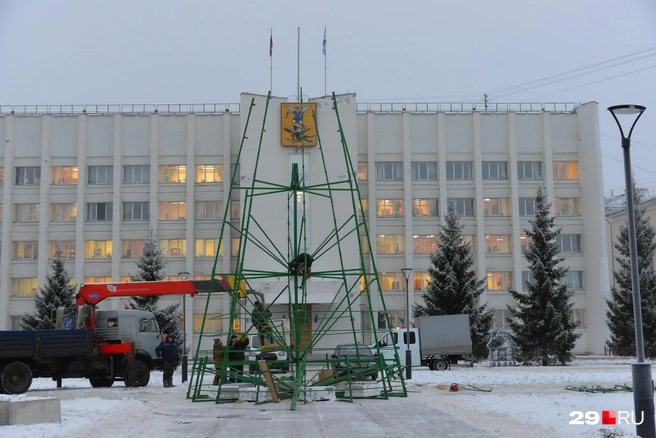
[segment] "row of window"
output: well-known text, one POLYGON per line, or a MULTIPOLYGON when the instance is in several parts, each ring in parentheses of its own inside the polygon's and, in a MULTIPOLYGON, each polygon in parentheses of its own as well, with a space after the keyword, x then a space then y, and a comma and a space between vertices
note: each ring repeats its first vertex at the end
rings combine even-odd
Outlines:
MULTIPOLYGON (((403 163, 399 161, 387 161, 385 162, 376 162, 375 177, 376 181, 403 181, 403 163)), ((410 167, 411 181, 434 181, 438 179, 437 162, 431 161, 412 161, 410 167)), ((473 161, 446 161, 446 179, 450 181, 467 180, 473 180, 473 161)), ((481 176, 483 180, 509 180, 508 162, 504 161, 482 161, 481 176)), ((517 161, 517 180, 543 180, 542 161, 517 161)), ((553 161, 552 166, 553 178, 557 180, 577 180, 577 161, 553 161)), ((358 162, 358 180, 363 181, 368 180, 368 173, 367 162, 358 162)))
MULTIPOLYGON (((512 271, 494 271, 486 273, 486 289, 492 291, 513 289, 512 271)), ((387 273, 383 272, 379 274, 380 285, 383 291, 405 291, 405 279, 402 273, 387 273)), ((571 289, 580 290, 584 288, 583 279, 583 271, 568 271, 561 283, 571 289)), ((430 281, 430 274, 427 272, 413 272, 413 278, 414 290, 426 290, 430 281)), ((534 284, 535 281, 531 274, 531 271, 522 271, 522 289, 528 289, 527 283, 534 284)), ((364 286, 361 281, 361 288, 364 286)))
MULTIPOLYGON (((218 164, 214 165, 195 165, 195 183, 219 183, 224 182, 223 165, 218 164)), ((123 184, 150 184, 150 165, 123 165, 123 184)), ((161 165, 159 169, 159 183, 187 183, 187 165, 161 165)), ((78 183, 78 166, 52 166, 51 179, 52 185, 73 185, 78 183)), ((113 185, 113 165, 102 165, 100 166, 88 166, 87 184, 92 185, 113 185)), ((15 184, 21 186, 41 185, 41 166, 27 166, 25 167, 16 167, 15 184)), ((239 184, 239 167, 233 164, 233 180, 235 184, 239 184)), ((0 182, 4 181, 4 168, 0 168, 0 182)))
MULTIPOLYGON (((405 216, 404 199, 376 199, 376 217, 383 218, 401 218, 405 216)), ((483 216, 510 216, 510 198, 483 198, 483 216)), ((435 217, 439 215, 437 199, 412 199, 412 217, 435 217)), ((579 198, 555 198, 553 203, 554 215, 559 216, 576 216, 580 215, 579 204, 579 198)), ((456 213, 461 216, 474 216, 474 198, 449 198, 448 202, 455 203, 456 213)), ((535 198, 529 197, 518 198, 519 216, 524 217, 533 217, 535 213, 535 198)), ((359 211, 360 216, 368 212, 368 200, 363 199, 359 211)))
MULTIPOLYGON (((112 258, 112 240, 86 240, 85 245, 84 257, 88 259, 105 258, 112 258)), ((38 242, 34 241, 13 241, 14 260, 38 260, 39 247, 38 242)), ((158 241, 164 257, 186 257, 187 253, 186 239, 163 239, 158 241)), ((198 258, 215 256, 217 251, 219 239, 194 239, 195 249, 194 256, 198 258)), ((62 259, 76 259, 76 244, 74 240, 69 241, 50 241, 49 258, 55 258, 57 243, 62 251, 62 259)), ((145 240, 123 240, 121 244, 121 258, 139 258, 142 254, 145 240)), ((232 238, 231 243, 231 256, 237 256, 240 238, 232 238)), ((218 254, 223 256, 223 244, 218 254)))
MULTIPOLYGON (((177 220, 186 219, 186 201, 163 201, 158 203, 158 220, 177 220)), ((195 220, 218 220, 223 219, 222 201, 195 201, 195 220)), ((123 208, 122 219, 126 221, 135 220, 150 220, 150 202, 138 202, 123 202, 123 208)), ((113 202, 94 202, 86 204, 86 221, 111 221, 113 213, 113 202)), ((75 221, 77 216, 77 203, 52 203, 50 207, 50 221, 75 221)), ((14 222, 39 222, 40 204, 23 204, 14 204, 14 222)), ((240 218, 240 204, 238 200, 233 200, 231 204, 230 218, 236 220, 240 218)), ((2 205, 0 205, 0 223, 2 220, 2 205)))
MULTIPOLYGON (((507 321, 507 318, 511 317, 510 312, 506 309, 494 309, 493 329, 510 329, 509 325, 507 321)), ((578 328, 581 329, 586 328, 585 309, 572 309, 573 312, 570 318, 570 322, 579 323, 578 328)))
MULTIPOLYGON (((376 236, 376 254, 397 254, 406 252, 405 245, 405 235, 401 234, 381 234, 376 236)), ((512 253, 512 248, 510 242, 511 238, 510 235, 485 235, 485 253, 490 254, 508 254, 512 253)), ((413 250, 414 254, 433 253, 436 251, 439 240, 439 235, 413 235, 413 250)), ((565 253, 582 253, 581 238, 581 234, 561 234, 556 237, 560 252, 565 253)), ((532 243, 532 239, 524 235, 520 235, 520 246, 522 253, 528 249, 528 244, 532 243)), ((475 235, 463 235, 463 243, 469 243, 476 252, 475 235)), ((364 254, 368 254, 369 250, 366 237, 361 235, 361 242, 364 254)))

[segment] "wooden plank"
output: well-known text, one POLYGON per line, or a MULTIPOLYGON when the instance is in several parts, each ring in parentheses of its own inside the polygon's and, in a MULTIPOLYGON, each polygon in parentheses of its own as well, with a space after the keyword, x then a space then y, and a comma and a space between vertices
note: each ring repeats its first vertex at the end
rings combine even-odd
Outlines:
POLYGON ((279 397, 272 378, 271 373, 266 360, 258 360, 259 365, 264 377, 266 383, 271 395, 272 399, 274 403, 279 403, 280 401, 279 397))

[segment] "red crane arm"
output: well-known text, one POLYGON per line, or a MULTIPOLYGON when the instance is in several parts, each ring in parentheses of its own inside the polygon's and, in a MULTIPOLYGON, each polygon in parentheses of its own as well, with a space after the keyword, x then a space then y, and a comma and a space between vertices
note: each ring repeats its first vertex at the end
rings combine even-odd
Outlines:
POLYGON ((76 305, 81 306, 87 304, 94 305, 107 298, 116 297, 151 296, 189 294, 193 296, 196 291, 196 288, 191 280, 181 280, 177 281, 154 281, 138 282, 116 283, 101 283, 85 284, 81 286, 76 296, 76 305))

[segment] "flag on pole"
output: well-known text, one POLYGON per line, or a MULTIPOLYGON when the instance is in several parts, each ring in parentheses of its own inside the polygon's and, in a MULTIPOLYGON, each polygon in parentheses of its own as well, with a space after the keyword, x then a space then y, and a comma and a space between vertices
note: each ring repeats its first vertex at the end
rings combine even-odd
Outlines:
POLYGON ((326 54, 326 28, 325 26, 324 31, 323 42, 322 51, 325 56, 326 54))
POLYGON ((270 42, 269 51, 270 57, 272 57, 273 43, 272 35, 272 31, 271 30, 270 42))

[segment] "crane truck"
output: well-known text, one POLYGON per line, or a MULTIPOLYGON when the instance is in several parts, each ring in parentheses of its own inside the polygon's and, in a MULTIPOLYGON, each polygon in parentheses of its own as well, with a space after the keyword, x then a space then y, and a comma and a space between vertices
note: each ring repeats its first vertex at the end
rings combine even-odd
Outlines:
POLYGON ((144 387, 150 382, 150 371, 162 367, 154 349, 161 343, 160 331, 153 313, 139 310, 97 310, 96 305, 106 298, 119 297, 174 295, 188 294, 192 296, 197 291, 192 280, 121 283, 102 283, 82 285, 76 295, 77 315, 75 329, 63 330, 16 331, 0 331, 0 393, 19 394, 26 392, 31 386, 33 378, 48 377, 59 382, 65 378, 88 378, 92 387, 111 387, 115 381, 123 381, 127 387, 144 387))

